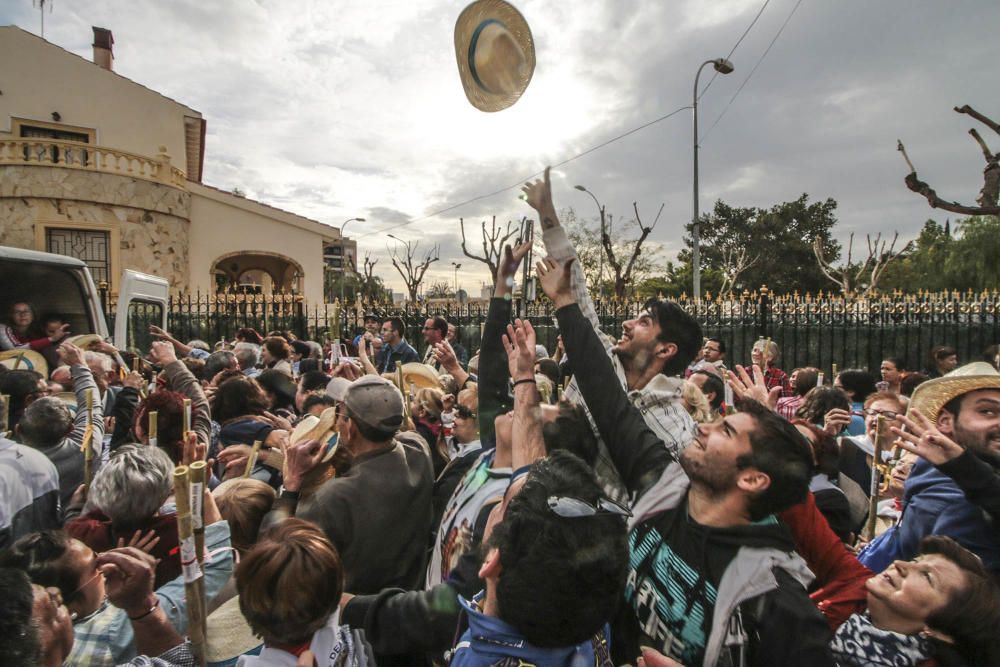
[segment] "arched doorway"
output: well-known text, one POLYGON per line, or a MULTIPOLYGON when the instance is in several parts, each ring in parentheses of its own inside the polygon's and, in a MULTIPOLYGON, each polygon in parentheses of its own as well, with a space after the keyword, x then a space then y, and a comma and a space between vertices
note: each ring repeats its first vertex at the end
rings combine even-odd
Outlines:
POLYGON ((220 256, 214 263, 211 271, 217 291, 229 291, 236 290, 252 293, 270 294, 280 292, 297 294, 302 292, 303 288, 304 273, 300 264, 291 258, 275 253, 263 251, 246 251, 220 256))

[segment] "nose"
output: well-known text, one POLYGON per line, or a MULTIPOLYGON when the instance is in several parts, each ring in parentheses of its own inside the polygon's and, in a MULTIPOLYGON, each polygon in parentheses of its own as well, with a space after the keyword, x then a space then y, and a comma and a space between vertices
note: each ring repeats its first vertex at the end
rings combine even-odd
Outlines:
POLYGON ((898 560, 894 561, 893 565, 900 574, 901 576, 906 577, 911 569, 912 565, 909 561, 898 560))

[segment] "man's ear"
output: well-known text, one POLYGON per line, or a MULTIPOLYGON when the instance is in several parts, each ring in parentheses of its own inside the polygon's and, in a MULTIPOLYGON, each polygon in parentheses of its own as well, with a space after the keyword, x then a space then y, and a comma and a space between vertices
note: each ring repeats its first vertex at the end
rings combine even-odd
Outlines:
POLYGON ((667 360, 675 356, 678 350, 678 346, 672 342, 662 343, 655 353, 657 359, 667 360))
POLYGON ((490 548, 478 573, 479 578, 484 579, 494 579, 498 578, 502 571, 502 566, 500 560, 500 554, 498 548, 490 548))
POLYGON ((939 413, 937 419, 937 429, 944 435, 951 437, 954 435, 955 430, 956 416, 946 410, 942 409, 939 413))
POLYGON ((740 490, 750 494, 754 494, 762 492, 769 488, 771 481, 768 475, 754 468, 747 468, 738 472, 737 481, 737 485, 740 490))

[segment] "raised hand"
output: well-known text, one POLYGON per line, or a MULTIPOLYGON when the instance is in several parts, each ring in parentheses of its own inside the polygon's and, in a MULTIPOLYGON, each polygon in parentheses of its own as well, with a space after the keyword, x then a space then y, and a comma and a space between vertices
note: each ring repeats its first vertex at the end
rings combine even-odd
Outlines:
POLYGON ((895 427, 890 427, 891 432, 898 437, 894 444, 925 459, 933 465, 938 466, 960 456, 964 451, 961 445, 939 431, 932 421, 915 408, 911 408, 905 417, 900 414, 899 418, 906 428, 905 430, 895 427))
POLYGON ((543 178, 526 183, 522 188, 523 197, 528 204, 538 212, 542 229, 548 229, 559 225, 552 198, 550 176, 550 167, 546 167, 543 178))
POLYGON ((836 437, 846 428, 850 425, 851 417, 849 411, 838 408, 834 408, 824 415, 824 422, 823 429, 829 436, 836 437))
POLYGON ((513 283, 520 263, 530 250, 533 240, 530 236, 522 243, 512 248, 510 245, 506 245, 497 267, 495 279, 495 296, 503 296, 509 294, 513 289, 513 283))
POLYGON ((761 370, 759 366, 753 366, 753 374, 752 378, 744 366, 736 365, 736 373, 728 372, 728 381, 733 390, 734 395, 739 399, 751 399, 769 407, 771 411, 775 409, 782 390, 781 386, 776 386, 769 391, 766 387, 761 370))
POLYGON ((144 535, 141 530, 136 530, 126 545, 124 538, 120 537, 117 542, 117 548, 134 547, 146 553, 150 553, 160 540, 155 531, 151 529, 144 535))
POLYGON ((163 367, 177 360, 175 349, 172 343, 164 341, 154 341, 151 345, 149 356, 152 361, 161 367, 163 367))
POLYGON ((455 367, 459 366, 458 361, 455 355, 454 350, 447 339, 435 344, 433 354, 436 361, 446 370, 450 372, 455 367))
POLYGON ((83 350, 72 343, 64 342, 59 347, 57 351, 61 362, 62 363, 69 366, 86 365, 84 359, 83 350))
POLYGON ((557 309, 576 302, 571 286, 571 267, 576 258, 572 257, 561 264, 551 257, 547 257, 536 264, 536 270, 543 292, 555 303, 557 309))
POLYGON ((155 576, 156 560, 150 555, 135 547, 130 546, 103 552, 97 556, 98 565, 105 578, 106 591, 109 601, 115 606, 126 611, 129 616, 140 616, 156 605, 156 599, 153 590, 155 576))
POLYGON ((288 445, 285 449, 285 461, 283 486, 290 491, 298 491, 305 476, 319 464, 325 452, 323 445, 319 440, 312 439, 300 442, 294 445, 288 445))
POLYGON ((534 367, 537 359, 536 350, 536 334, 530 322, 526 320, 516 319, 513 325, 508 324, 506 333, 502 338, 504 347, 507 353, 510 376, 515 381, 529 379, 534 379, 534 367))
POLYGON ((59 328, 53 335, 49 337, 50 342, 55 343, 61 340, 69 335, 70 329, 70 324, 62 324, 59 328))

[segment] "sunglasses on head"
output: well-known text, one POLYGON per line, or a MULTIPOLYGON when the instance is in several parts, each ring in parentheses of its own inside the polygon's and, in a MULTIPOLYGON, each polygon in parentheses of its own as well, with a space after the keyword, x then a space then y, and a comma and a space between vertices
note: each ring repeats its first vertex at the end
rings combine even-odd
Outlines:
POLYGON ((631 517, 632 513, 628 508, 605 497, 598 498, 596 506, 578 498, 565 496, 548 496, 547 505, 550 510, 557 515, 566 518, 574 518, 594 516, 601 513, 607 513, 625 517, 631 517))
POLYGON ((467 407, 460 404, 455 407, 456 416, 465 419, 471 419, 476 417, 476 413, 467 407))

